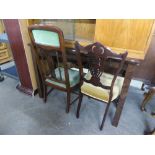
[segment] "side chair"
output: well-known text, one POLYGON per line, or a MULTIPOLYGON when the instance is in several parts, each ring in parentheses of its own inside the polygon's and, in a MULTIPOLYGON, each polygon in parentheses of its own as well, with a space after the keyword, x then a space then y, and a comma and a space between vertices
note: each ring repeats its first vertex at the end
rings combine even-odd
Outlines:
MULTIPOLYGON (((119 95, 120 95, 124 79, 123 77, 119 76, 123 71, 124 64, 128 53, 126 51, 122 54, 117 54, 113 52, 100 43, 98 42, 89 45, 84 47, 82 46, 77 42, 75 44, 76 51, 80 53, 85 55, 87 57, 88 65, 88 73, 83 75, 83 71, 84 70, 80 69, 80 75, 82 75, 80 79, 80 92, 78 105, 77 110, 76 117, 79 118, 81 104, 83 97, 83 95, 85 95, 92 98, 107 104, 105 111, 102 122, 100 128, 100 130, 102 130, 104 125, 105 120, 109 109, 110 103, 118 100, 119 95), (112 59, 116 61, 117 65, 112 66, 111 61, 112 59)), ((83 68, 82 63, 80 64, 80 68, 83 68)))
MULTIPOLYGON (((68 65, 67 56, 64 44, 64 38, 62 30, 60 28, 50 25, 43 25, 39 24, 41 25, 33 25, 28 27, 29 33, 31 40, 32 44, 31 48, 35 54, 36 63, 40 74, 43 85, 43 99, 46 104, 47 96, 53 89, 57 89, 63 91, 67 93, 67 99, 66 112, 68 113, 70 109, 71 101, 71 93, 74 89, 75 87, 79 86, 80 76, 79 71, 69 67, 68 65), (52 88, 48 93, 47 88, 47 87, 51 87, 52 88)), ((77 97, 76 100, 78 99, 77 97)))

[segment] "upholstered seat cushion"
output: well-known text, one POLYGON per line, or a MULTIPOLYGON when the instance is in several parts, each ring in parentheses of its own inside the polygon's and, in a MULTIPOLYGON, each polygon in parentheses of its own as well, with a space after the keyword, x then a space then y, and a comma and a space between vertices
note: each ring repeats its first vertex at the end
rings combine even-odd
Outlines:
POLYGON ((60 45, 58 33, 45 30, 32 30, 33 35, 36 43, 43 45, 47 45, 56 47, 60 47, 60 45))
MULTIPOLYGON (((80 78, 79 73, 78 71, 72 69, 68 69, 69 78, 70 86, 71 87, 72 87, 79 83, 80 78)), ((62 80, 65 81, 65 79, 64 68, 62 67, 57 68, 55 70, 55 72, 56 78, 60 80, 61 76, 62 76, 62 80), (59 73, 59 68, 60 70, 60 72, 59 73), (61 72, 61 75, 60 77, 60 73, 61 72)), ((48 78, 47 77, 46 82, 47 82, 61 87, 66 88, 66 85, 65 84, 54 81, 48 78)))
MULTIPOLYGON (((98 87, 86 82, 84 82, 81 88, 81 92, 87 95, 97 99, 101 100, 105 102, 108 102, 110 90, 101 88, 102 87, 98 87)), ((123 77, 118 76, 115 82, 113 90, 113 94, 112 101, 117 98, 120 94, 124 79, 123 77)), ((108 86, 110 86, 113 78, 113 75, 105 73, 103 73, 100 78, 102 84, 108 86)), ((85 79, 90 79, 91 77, 91 76, 90 72, 88 72, 85 77, 87 78, 85 79)))

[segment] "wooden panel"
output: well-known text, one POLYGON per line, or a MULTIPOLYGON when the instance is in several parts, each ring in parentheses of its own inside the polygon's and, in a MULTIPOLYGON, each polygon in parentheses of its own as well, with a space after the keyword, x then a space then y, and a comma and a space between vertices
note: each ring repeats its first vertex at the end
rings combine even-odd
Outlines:
POLYGON ((14 19, 5 19, 4 22, 5 27, 9 40, 12 51, 16 65, 19 77, 21 83, 21 87, 22 87, 28 90, 32 90, 32 85, 31 81, 28 67, 26 57, 24 48, 21 34, 18 20, 14 19))
MULTIPOLYGON (((4 32, 4 27, 3 22, 4 21, 0 20, 0 34, 4 32)), ((4 43, 0 43, 0 50, 6 48, 6 44, 4 43)))
POLYGON ((27 20, 19 19, 18 22, 19 20, 20 29, 22 37, 23 44, 25 52, 26 57, 29 70, 31 81, 33 88, 33 90, 36 90, 37 89, 37 85, 36 80, 34 68, 33 64, 31 51, 29 46, 27 45, 31 42, 30 39, 28 32, 28 25, 27 20))
MULTIPOLYGON (((41 23, 50 24, 51 24, 58 27, 63 31, 65 39, 68 40, 72 40, 70 41, 76 40, 84 42, 84 41, 89 42, 87 41, 92 41, 94 40, 95 30, 95 24, 96 20, 92 19, 44 19, 40 20, 41 23)), ((32 24, 38 23, 39 22, 33 19, 34 20, 28 20, 29 25, 32 24)))
POLYGON ((8 58, 9 54, 8 56, 8 52, 7 49, 3 49, 5 50, 0 50, 0 60, 7 58, 8 58))
MULTIPOLYGON (((0 64, 10 61, 12 58, 10 49, 8 45, 9 44, 4 43, 0 43, 0 64)), ((4 27, 3 20, 0 20, 0 34, 3 33, 4 33, 5 29, 4 27)))
POLYGON ((82 41, 86 41, 84 40, 88 41, 92 41, 94 40, 95 30, 95 24, 96 20, 89 19, 91 20, 75 20, 75 40, 82 41))
POLYGON ((74 20, 70 19, 40 19, 40 21, 35 22, 35 20, 33 20, 33 22, 29 20, 29 25, 32 25, 32 23, 35 24, 39 22, 39 23, 46 24, 51 24, 58 27, 63 31, 64 35, 65 38, 69 40, 74 40, 74 20))
POLYGON ((153 33, 151 42, 144 60, 140 65, 141 66, 138 66, 134 74, 134 77, 139 79, 143 79, 141 80, 148 82, 146 81, 150 81, 153 84, 155 84, 155 30, 154 33, 153 33))
POLYGON ((117 52, 122 52, 126 50, 129 52, 129 57, 134 58, 140 59, 144 59, 145 53, 145 52, 147 49, 149 42, 149 38, 153 28, 154 20, 133 19, 127 19, 123 20, 119 19, 114 19, 112 20, 96 20, 95 39, 95 41, 98 41, 111 48, 117 52))
POLYGON ((27 20, 28 24, 28 25, 39 24, 40 23, 40 19, 29 19, 27 20))

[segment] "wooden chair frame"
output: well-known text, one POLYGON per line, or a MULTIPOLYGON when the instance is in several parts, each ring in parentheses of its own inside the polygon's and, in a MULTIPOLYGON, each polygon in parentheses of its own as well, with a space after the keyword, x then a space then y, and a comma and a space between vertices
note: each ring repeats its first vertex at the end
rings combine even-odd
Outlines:
MULTIPOLYGON (((53 89, 54 88, 62 91, 67 92, 67 101, 66 112, 68 113, 70 109, 71 101, 71 92, 72 92, 74 88, 78 86, 78 84, 73 87, 70 86, 68 70, 67 62, 67 58, 64 43, 64 39, 63 32, 57 27, 50 25, 45 25, 39 24, 41 25, 33 25, 28 27, 28 29, 31 40, 32 43, 31 48, 32 51, 35 56, 36 64, 37 64, 40 75, 43 82, 43 95, 44 101, 46 104, 47 96, 53 89), (58 54, 60 53, 62 54, 62 58, 64 69, 65 81, 62 82, 62 80, 58 80, 55 82, 59 82, 62 83, 66 85, 66 88, 61 87, 47 82, 44 80, 47 78, 46 73, 46 66, 40 63, 40 56, 41 56, 39 52, 42 52, 43 56, 46 57, 47 60, 50 64, 50 68, 54 69, 54 64, 53 60, 49 60, 49 59, 48 55, 47 58, 45 55, 53 54, 53 50, 55 53, 55 50, 58 54), (45 45, 39 44, 35 42, 32 32, 34 30, 45 30, 53 32, 55 32, 58 34, 59 38, 60 47, 57 47, 45 45), (52 88, 48 93, 47 91, 47 86, 51 86, 52 88)), ((73 102, 78 99, 77 97, 73 102)), ((79 56, 76 57, 79 58, 79 56)), ((53 78, 52 80, 54 80, 53 78)), ((78 53, 77 54, 78 56, 78 53)), ((79 63, 79 60, 78 61, 79 63)))
MULTIPOLYGON (((84 85, 83 84, 83 82, 91 83, 92 85, 100 87, 106 89, 110 90, 110 93, 109 98, 103 118, 100 128, 101 131, 103 128, 107 113, 109 109, 110 104, 113 96, 113 91, 114 85, 118 75, 119 75, 122 70, 125 63, 126 58, 128 53, 126 52, 122 54, 118 54, 114 53, 101 44, 97 42, 93 44, 89 45, 85 47, 81 46, 78 42, 75 43, 76 51, 79 53, 83 53, 81 54, 87 55, 88 58, 89 70, 91 74, 91 79, 89 80, 87 80, 84 76, 82 68, 83 68, 82 63, 79 62, 80 66, 80 73, 81 77, 80 82, 80 86, 84 85), (104 71, 105 62, 108 61, 110 61, 110 59, 115 59, 119 61, 120 62, 119 64, 113 73, 114 76, 112 80, 111 86, 106 86, 101 83, 100 78, 100 77, 104 71)), ((77 111, 76 115, 78 119, 82 100, 83 96, 83 93, 80 91, 78 107, 77 106, 77 111)))

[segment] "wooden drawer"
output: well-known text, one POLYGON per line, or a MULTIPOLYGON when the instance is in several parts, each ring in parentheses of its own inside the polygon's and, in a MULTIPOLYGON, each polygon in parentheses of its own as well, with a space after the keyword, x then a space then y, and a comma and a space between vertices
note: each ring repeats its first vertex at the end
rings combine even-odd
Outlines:
POLYGON ((9 57, 8 50, 6 49, 2 50, 0 50, 0 60, 5 59, 9 57))
POLYGON ((7 47, 5 43, 0 43, 0 50, 8 48, 7 47))

